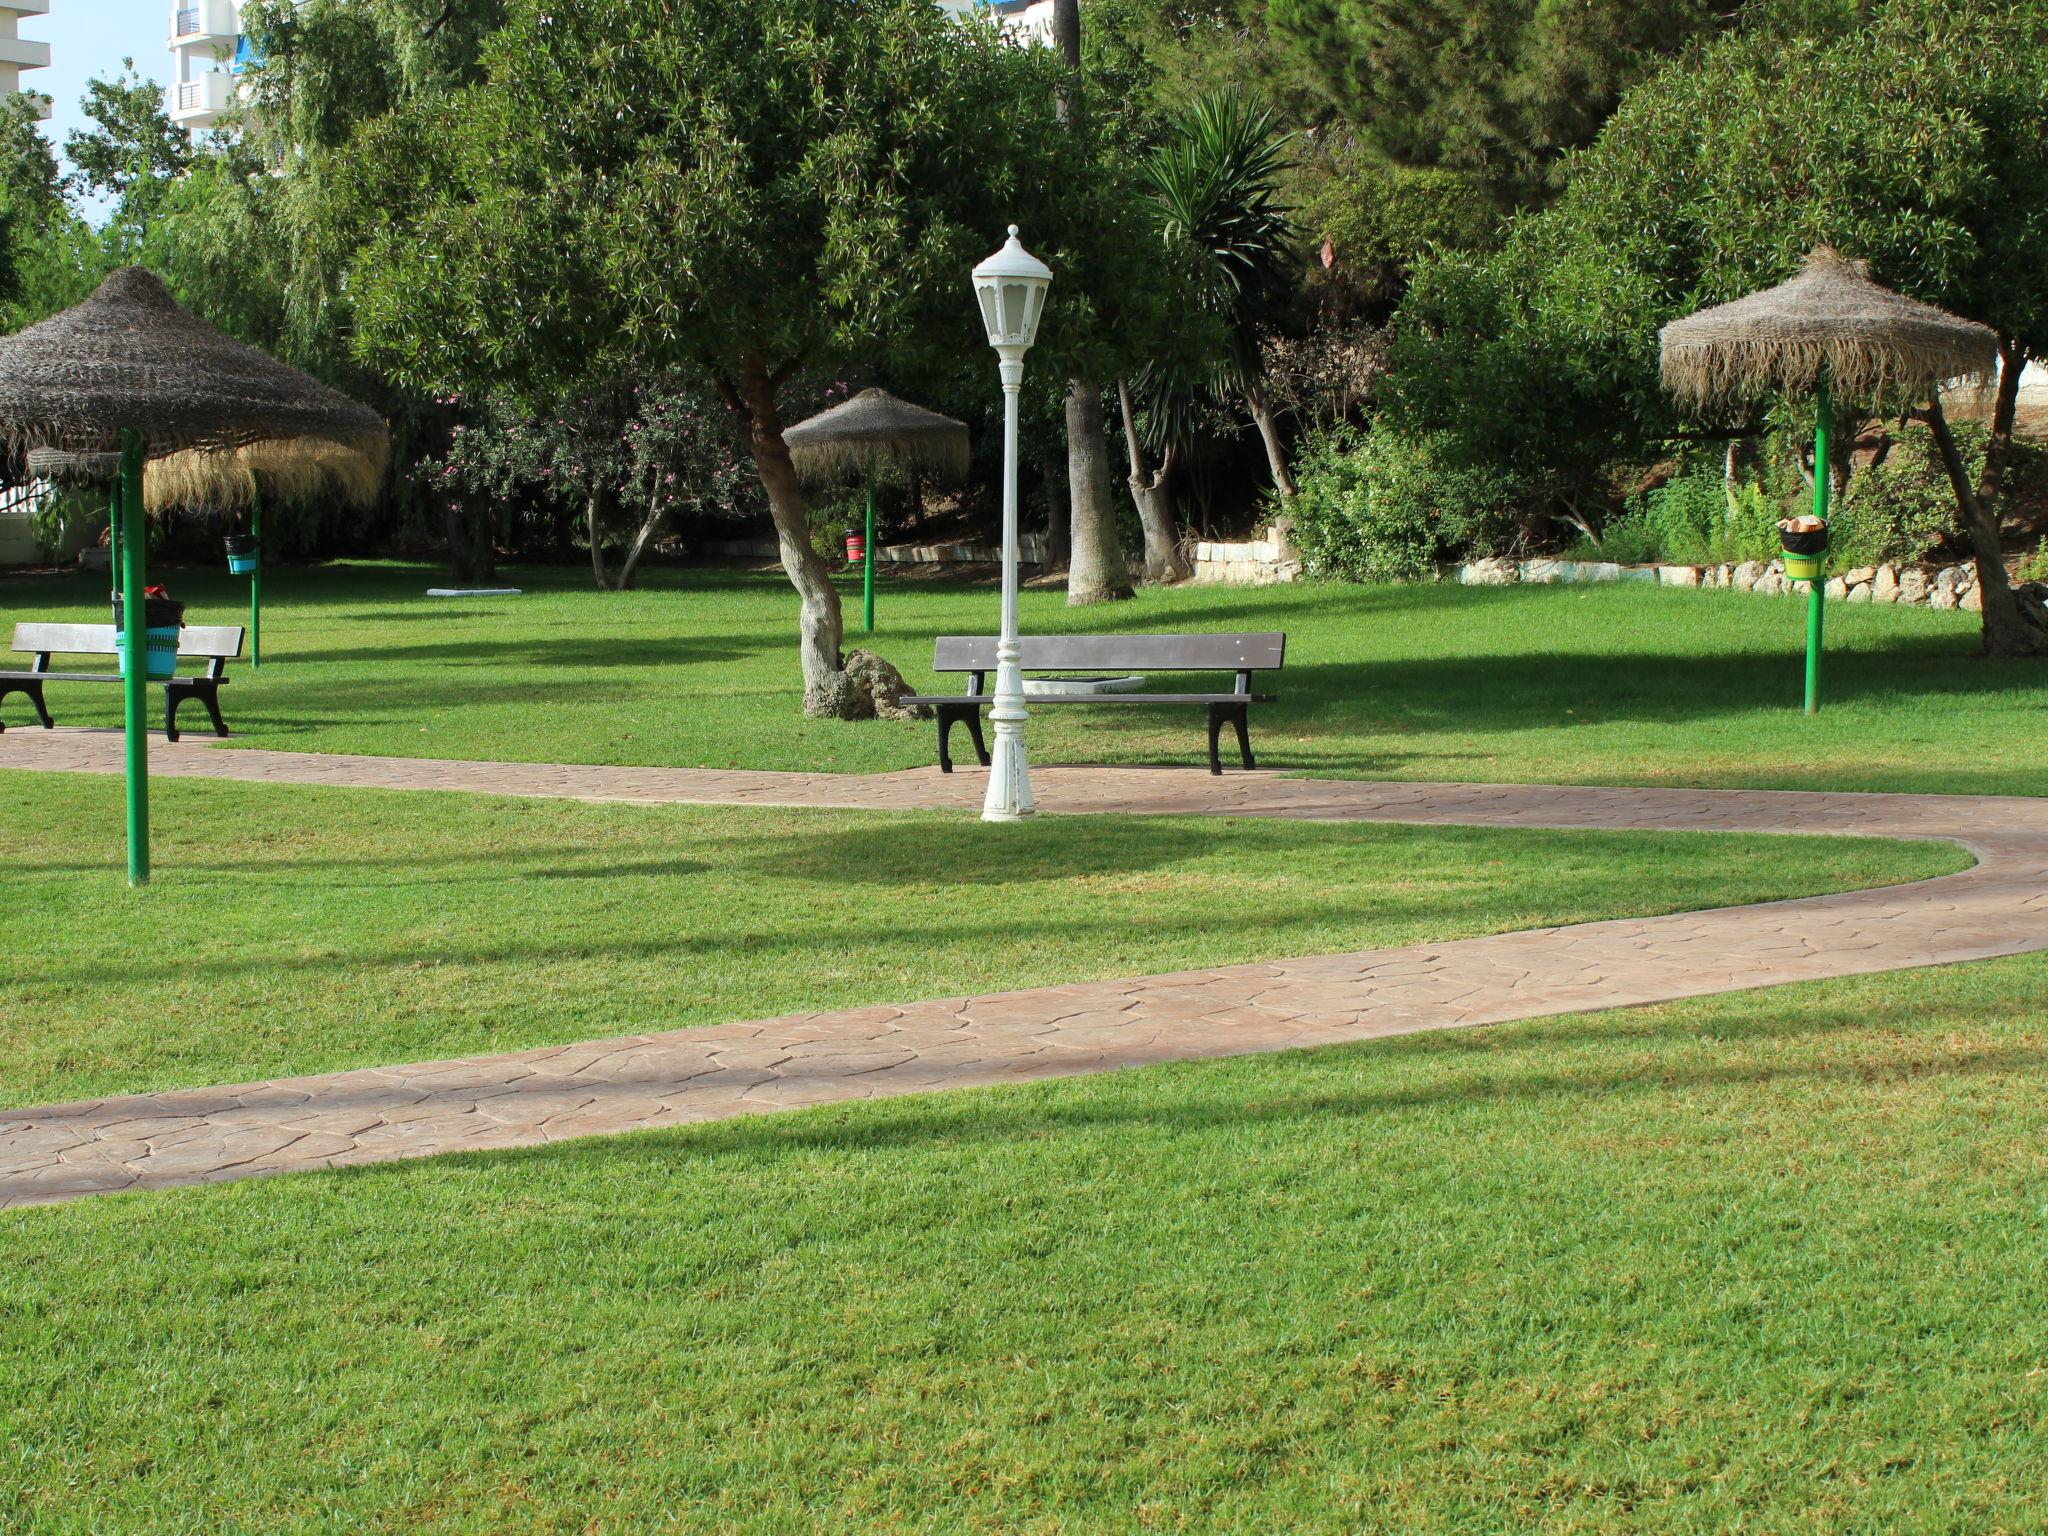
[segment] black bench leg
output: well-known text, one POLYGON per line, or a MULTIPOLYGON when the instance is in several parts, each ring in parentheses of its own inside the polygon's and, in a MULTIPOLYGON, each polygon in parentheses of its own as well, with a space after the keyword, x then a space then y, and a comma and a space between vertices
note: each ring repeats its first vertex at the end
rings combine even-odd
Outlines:
POLYGON ((1208 744, 1210 772, 1216 775, 1222 774, 1219 746, 1223 727, 1226 722, 1233 726, 1237 737, 1243 768, 1250 769, 1256 765, 1249 742, 1248 725, 1248 705, 1212 704, 1208 706, 1208 744))
POLYGON ((1254 755, 1250 746, 1248 728, 1248 708, 1240 705, 1234 713, 1234 723, 1240 749, 1243 769, 1250 770, 1255 767, 1254 755))
MULTIPOLYGON (((20 693, 30 701, 40 724, 46 729, 53 728, 54 722, 46 706, 42 683, 34 681, 15 680, 0 685, 0 702, 12 693, 20 693)), ((4 730, 4 724, 0 724, 0 730, 4 730)))
POLYGON ((982 730, 979 705, 942 705, 936 705, 939 741, 939 765, 943 773, 952 773, 954 765, 950 752, 950 731, 956 723, 966 725, 981 764, 988 767, 990 758, 982 730))
POLYGON ((1208 708, 1208 748, 1210 772, 1214 775, 1220 775, 1222 771, 1219 752, 1219 741, 1227 710, 1226 706, 1211 704, 1208 708))
POLYGON ((174 684, 166 687, 165 694, 165 729, 167 742, 175 742, 179 739, 176 723, 177 708, 186 695, 174 684))
MULTIPOLYGON (((228 737, 229 733, 219 708, 217 686, 196 690, 198 696, 209 714, 216 736, 222 738, 228 737)), ((1247 766, 1249 766, 1249 749, 1247 745, 1247 766)), ((1240 723, 1240 736, 1243 732, 1243 727, 1240 723)))

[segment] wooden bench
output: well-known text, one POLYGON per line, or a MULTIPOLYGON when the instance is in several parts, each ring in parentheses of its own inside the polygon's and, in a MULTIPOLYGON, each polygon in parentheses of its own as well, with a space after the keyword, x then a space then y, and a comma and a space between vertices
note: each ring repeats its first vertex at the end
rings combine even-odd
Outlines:
MULTIPOLYGON (((35 656, 29 671, 0 671, 0 703, 12 692, 27 695, 45 729, 54 726, 43 692, 46 682, 122 683, 118 671, 56 672, 49 670, 52 655, 119 655, 114 625, 19 622, 14 628, 12 649, 35 656)), ((229 680, 225 674, 225 663, 240 656, 245 630, 239 626, 189 626, 180 631, 178 657, 201 659, 208 663, 204 675, 184 675, 160 680, 166 690, 165 729, 168 740, 178 740, 176 718, 179 705, 188 699, 199 699, 211 718, 217 736, 228 734, 218 705, 218 688, 229 680)))
MULTIPOLYGON (((1118 706, 1202 705, 1207 709, 1210 771, 1220 775, 1219 739, 1224 725, 1234 726, 1244 768, 1255 767, 1248 731, 1248 706, 1273 701, 1276 695, 1252 692, 1253 673, 1279 671, 1284 660, 1284 632, 1238 634, 1035 636, 1020 639, 1020 667, 1025 672, 1121 674, 1223 671, 1234 673, 1233 691, 1206 693, 1133 692, 1028 695, 1027 709, 1069 705, 1118 706)), ((905 696, 902 703, 931 705, 937 716, 940 768, 949 774, 954 769, 948 742, 953 724, 966 724, 982 766, 991 763, 979 715, 993 701, 986 682, 997 666, 995 638, 942 636, 935 643, 934 672, 970 674, 969 692, 953 696, 905 696)))

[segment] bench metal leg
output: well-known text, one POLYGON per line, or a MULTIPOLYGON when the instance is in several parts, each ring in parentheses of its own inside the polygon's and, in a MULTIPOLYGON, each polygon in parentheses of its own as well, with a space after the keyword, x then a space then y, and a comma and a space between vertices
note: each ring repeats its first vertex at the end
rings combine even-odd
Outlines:
POLYGON ((1248 770, 1256 766, 1249 740, 1248 727, 1248 705, 1210 704, 1208 708, 1208 744, 1210 772, 1219 776, 1222 772, 1219 747, 1222 729, 1226 722, 1233 726, 1237 737, 1243 767, 1248 770))
MULTIPOLYGON (((40 724, 46 729, 53 728, 54 722, 46 706, 41 682, 15 679, 0 683, 0 702, 12 693, 20 693, 30 701, 40 724)), ((4 731, 4 723, 0 723, 0 731, 4 731)))
POLYGON ((179 738, 175 717, 179 706, 188 699, 196 699, 207 711, 216 735, 225 738, 229 734, 219 708, 217 686, 208 686, 208 679, 180 679, 166 685, 166 739, 175 743, 179 738))
POLYGON ((981 766, 989 766, 991 759, 983 734, 980 715, 980 705, 954 705, 936 705, 939 742, 939 765, 943 773, 952 773, 953 762, 950 752, 950 732, 955 723, 964 724, 967 728, 981 766))

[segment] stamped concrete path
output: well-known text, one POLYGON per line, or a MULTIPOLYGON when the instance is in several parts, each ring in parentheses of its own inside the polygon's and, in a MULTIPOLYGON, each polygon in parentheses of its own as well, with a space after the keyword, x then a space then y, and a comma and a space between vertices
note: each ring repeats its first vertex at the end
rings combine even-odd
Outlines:
MULTIPOLYGON (((1316 781, 1171 769, 1053 768, 1033 774, 1042 811, 1228 815, 1517 827, 1792 832, 1944 839, 1966 845, 1980 861, 1968 872, 1900 887, 1779 903, 973 997, 891 1004, 421 1064, 0 1112, 0 1208, 93 1194, 536 1143, 796 1107, 1340 1042, 2048 949, 2048 799, 1316 781)), ((887 808, 978 806, 982 775, 924 770, 865 777, 406 760, 235 750, 154 742, 156 775, 625 801, 887 808)), ((0 767, 118 773, 122 746, 113 732, 11 730, 0 736, 0 767)))

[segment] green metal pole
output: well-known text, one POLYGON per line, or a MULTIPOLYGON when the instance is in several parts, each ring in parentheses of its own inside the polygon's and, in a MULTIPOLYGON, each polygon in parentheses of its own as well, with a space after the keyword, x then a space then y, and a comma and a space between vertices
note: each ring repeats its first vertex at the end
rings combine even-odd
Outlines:
MULTIPOLYGON (((1819 712, 1827 558, 1824 552, 1819 573, 1809 584, 1804 708, 1809 715, 1819 712)), ((1823 377, 1817 393, 1814 462, 1814 515, 1825 523, 1829 513, 1832 415, 1832 405, 1827 383, 1823 377)))
POLYGON ((255 540, 256 562, 251 576, 250 599, 251 668, 260 668, 261 652, 260 631, 263 552, 261 535, 262 499, 259 479, 252 469, 251 474, 252 499, 251 510, 251 537, 255 540))
POLYGON ((145 565, 146 533, 142 525, 143 452, 138 434, 123 430, 121 468, 116 504, 121 530, 123 609, 124 704, 128 861, 129 885, 144 886, 150 878, 148 802, 148 749, 145 718, 147 653, 146 648, 145 565))
POLYGON ((876 550, 875 505, 872 472, 867 484, 864 553, 864 619, 866 632, 872 635, 875 625, 875 604, 874 585, 876 550))

